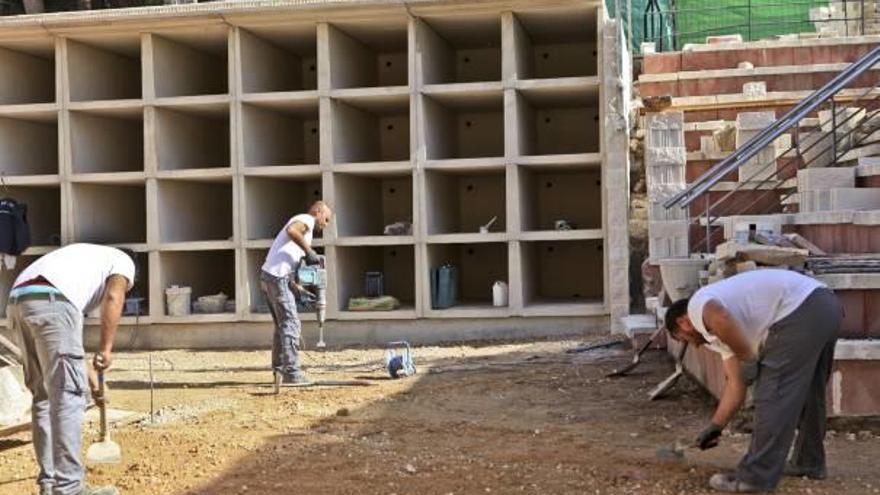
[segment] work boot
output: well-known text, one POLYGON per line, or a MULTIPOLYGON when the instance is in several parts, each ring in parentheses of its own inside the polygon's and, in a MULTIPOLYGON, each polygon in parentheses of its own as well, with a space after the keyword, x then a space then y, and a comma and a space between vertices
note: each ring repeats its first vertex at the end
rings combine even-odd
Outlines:
POLYGON ((710 487, 717 491, 731 493, 753 493, 766 491, 746 482, 738 480, 734 474, 730 473, 717 473, 710 478, 709 483, 710 487))
POLYGON ((788 462, 785 466, 783 472, 784 476, 797 477, 805 477, 812 480, 823 480, 827 478, 827 470, 823 467, 818 469, 814 469, 798 466, 788 462))
POLYGON ((119 492, 117 488, 113 486, 95 487, 84 485, 83 489, 80 493, 80 495, 119 495, 119 492))

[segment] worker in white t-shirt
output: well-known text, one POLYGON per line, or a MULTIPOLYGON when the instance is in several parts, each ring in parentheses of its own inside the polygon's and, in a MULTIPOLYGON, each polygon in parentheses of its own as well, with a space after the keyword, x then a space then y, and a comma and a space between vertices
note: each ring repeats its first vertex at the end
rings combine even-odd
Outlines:
POLYGON ((791 271, 776 269, 763 269, 743 273, 701 288, 691 298, 677 301, 667 310, 664 324, 672 337, 696 346, 704 346, 722 355, 727 382, 710 424, 698 437, 696 443, 700 449, 717 446, 723 429, 729 422, 745 398, 747 387, 753 383, 755 412, 752 439, 749 450, 733 473, 719 473, 710 478, 710 486, 718 491, 738 493, 773 490, 783 474, 821 479, 826 477, 826 463, 823 443, 826 425, 825 392, 832 365, 837 334, 842 321, 842 308, 834 293, 818 281, 791 271), (785 463, 797 429, 798 433, 791 459, 785 463))
POLYGON ((93 488, 84 484, 84 468, 80 458, 82 421, 86 405, 86 393, 89 387, 96 402, 103 401, 96 387, 87 377, 83 344, 83 314, 97 308, 101 310, 101 330, 99 347, 93 361, 94 369, 105 370, 110 367, 113 342, 123 310, 126 293, 134 284, 136 271, 133 257, 118 249, 90 244, 72 244, 49 253, 36 260, 17 277, 10 292, 7 312, 22 349, 25 381, 33 395, 32 416, 33 443, 40 470, 37 480, 41 495, 115 495, 119 491, 114 487, 93 488))
POLYGON ((261 279, 261 288, 272 315, 275 326, 273 338, 272 361, 273 372, 283 383, 304 384, 308 383, 308 379, 301 369, 299 358, 301 331, 301 324, 298 316, 295 297, 291 289, 298 267, 301 262, 311 265, 319 263, 319 259, 311 245, 314 232, 321 231, 329 225, 332 217, 332 210, 322 201, 317 201, 310 208, 308 213, 296 215, 290 219, 276 236, 262 268, 261 279))

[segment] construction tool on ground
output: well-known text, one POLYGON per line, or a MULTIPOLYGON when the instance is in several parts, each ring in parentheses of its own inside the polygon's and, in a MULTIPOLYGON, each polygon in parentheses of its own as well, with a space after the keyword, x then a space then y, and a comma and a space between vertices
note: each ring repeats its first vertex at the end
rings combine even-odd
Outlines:
POLYGON ((640 363, 642 354, 649 348, 665 329, 665 327, 660 327, 652 333, 646 342, 636 351, 630 364, 618 370, 614 370, 606 375, 606 377, 617 377, 626 375, 635 369, 640 363))
POLYGON ((682 344, 681 349, 675 359, 675 369, 673 373, 653 388, 649 393, 649 400, 655 400, 661 397, 667 393, 672 389, 679 379, 684 373, 683 359, 688 347, 688 343, 686 342, 682 344))
POLYGON ((575 354, 587 352, 594 350, 603 349, 619 346, 626 344, 626 340, 622 339, 616 339, 616 340, 597 342, 589 344, 585 344, 577 347, 567 349, 565 352, 568 354, 575 354))
POLYGON ((301 263, 297 271, 297 282, 301 297, 304 306, 314 306, 318 325, 319 337, 315 347, 321 349, 326 347, 323 336, 325 317, 326 319, 326 296, 327 282, 326 259, 324 255, 318 255, 319 263, 315 265, 308 265, 301 263))
POLYGON ((665 446, 658 448, 655 455, 659 460, 680 461, 684 460, 686 452, 699 449, 696 445, 687 443, 677 440, 672 446, 665 446))
POLYGON ((92 444, 87 451, 86 458, 88 462, 99 464, 113 464, 120 463, 122 459, 121 449, 119 445, 112 440, 110 435, 109 420, 106 409, 106 395, 104 377, 104 370, 97 370, 98 378, 99 395, 101 399, 98 404, 100 416, 100 441, 92 444))
POLYGON ((416 368, 413 353, 410 344, 406 341, 395 341, 388 343, 385 355, 385 361, 386 367, 391 377, 395 379, 416 374, 416 368), (403 352, 398 352, 399 347, 403 349, 403 352))

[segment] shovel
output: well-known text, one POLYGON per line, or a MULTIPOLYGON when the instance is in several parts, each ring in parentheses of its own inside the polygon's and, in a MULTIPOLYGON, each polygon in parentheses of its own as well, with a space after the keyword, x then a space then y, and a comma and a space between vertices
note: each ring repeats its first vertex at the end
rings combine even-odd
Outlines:
POLYGON ((649 400, 655 400, 663 396, 670 391, 684 374, 683 359, 688 347, 688 343, 684 343, 675 361, 675 369, 673 373, 653 388, 649 393, 649 400))
POLYGON ((657 337, 664 331, 665 327, 660 327, 652 333, 650 337, 634 355, 632 361, 624 367, 620 369, 614 370, 606 375, 606 377, 618 377, 626 375, 636 368, 641 363, 641 357, 654 342, 657 337))
POLYGON ((88 462, 99 464, 115 464, 121 462, 121 449, 119 445, 110 439, 109 421, 106 412, 106 402, 105 393, 104 374, 103 370, 97 370, 98 378, 99 394, 102 399, 99 404, 100 422, 100 433, 101 441, 92 444, 88 449, 86 456, 88 462))

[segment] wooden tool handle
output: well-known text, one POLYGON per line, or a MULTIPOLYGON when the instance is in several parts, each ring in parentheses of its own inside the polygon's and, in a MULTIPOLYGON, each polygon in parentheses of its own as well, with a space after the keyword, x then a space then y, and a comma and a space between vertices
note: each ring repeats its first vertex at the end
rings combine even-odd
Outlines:
POLYGON ((99 393, 101 400, 99 405, 100 423, 100 431, 101 441, 108 441, 110 438, 108 419, 106 412, 106 404, 105 387, 104 370, 98 370, 98 381, 99 393))

